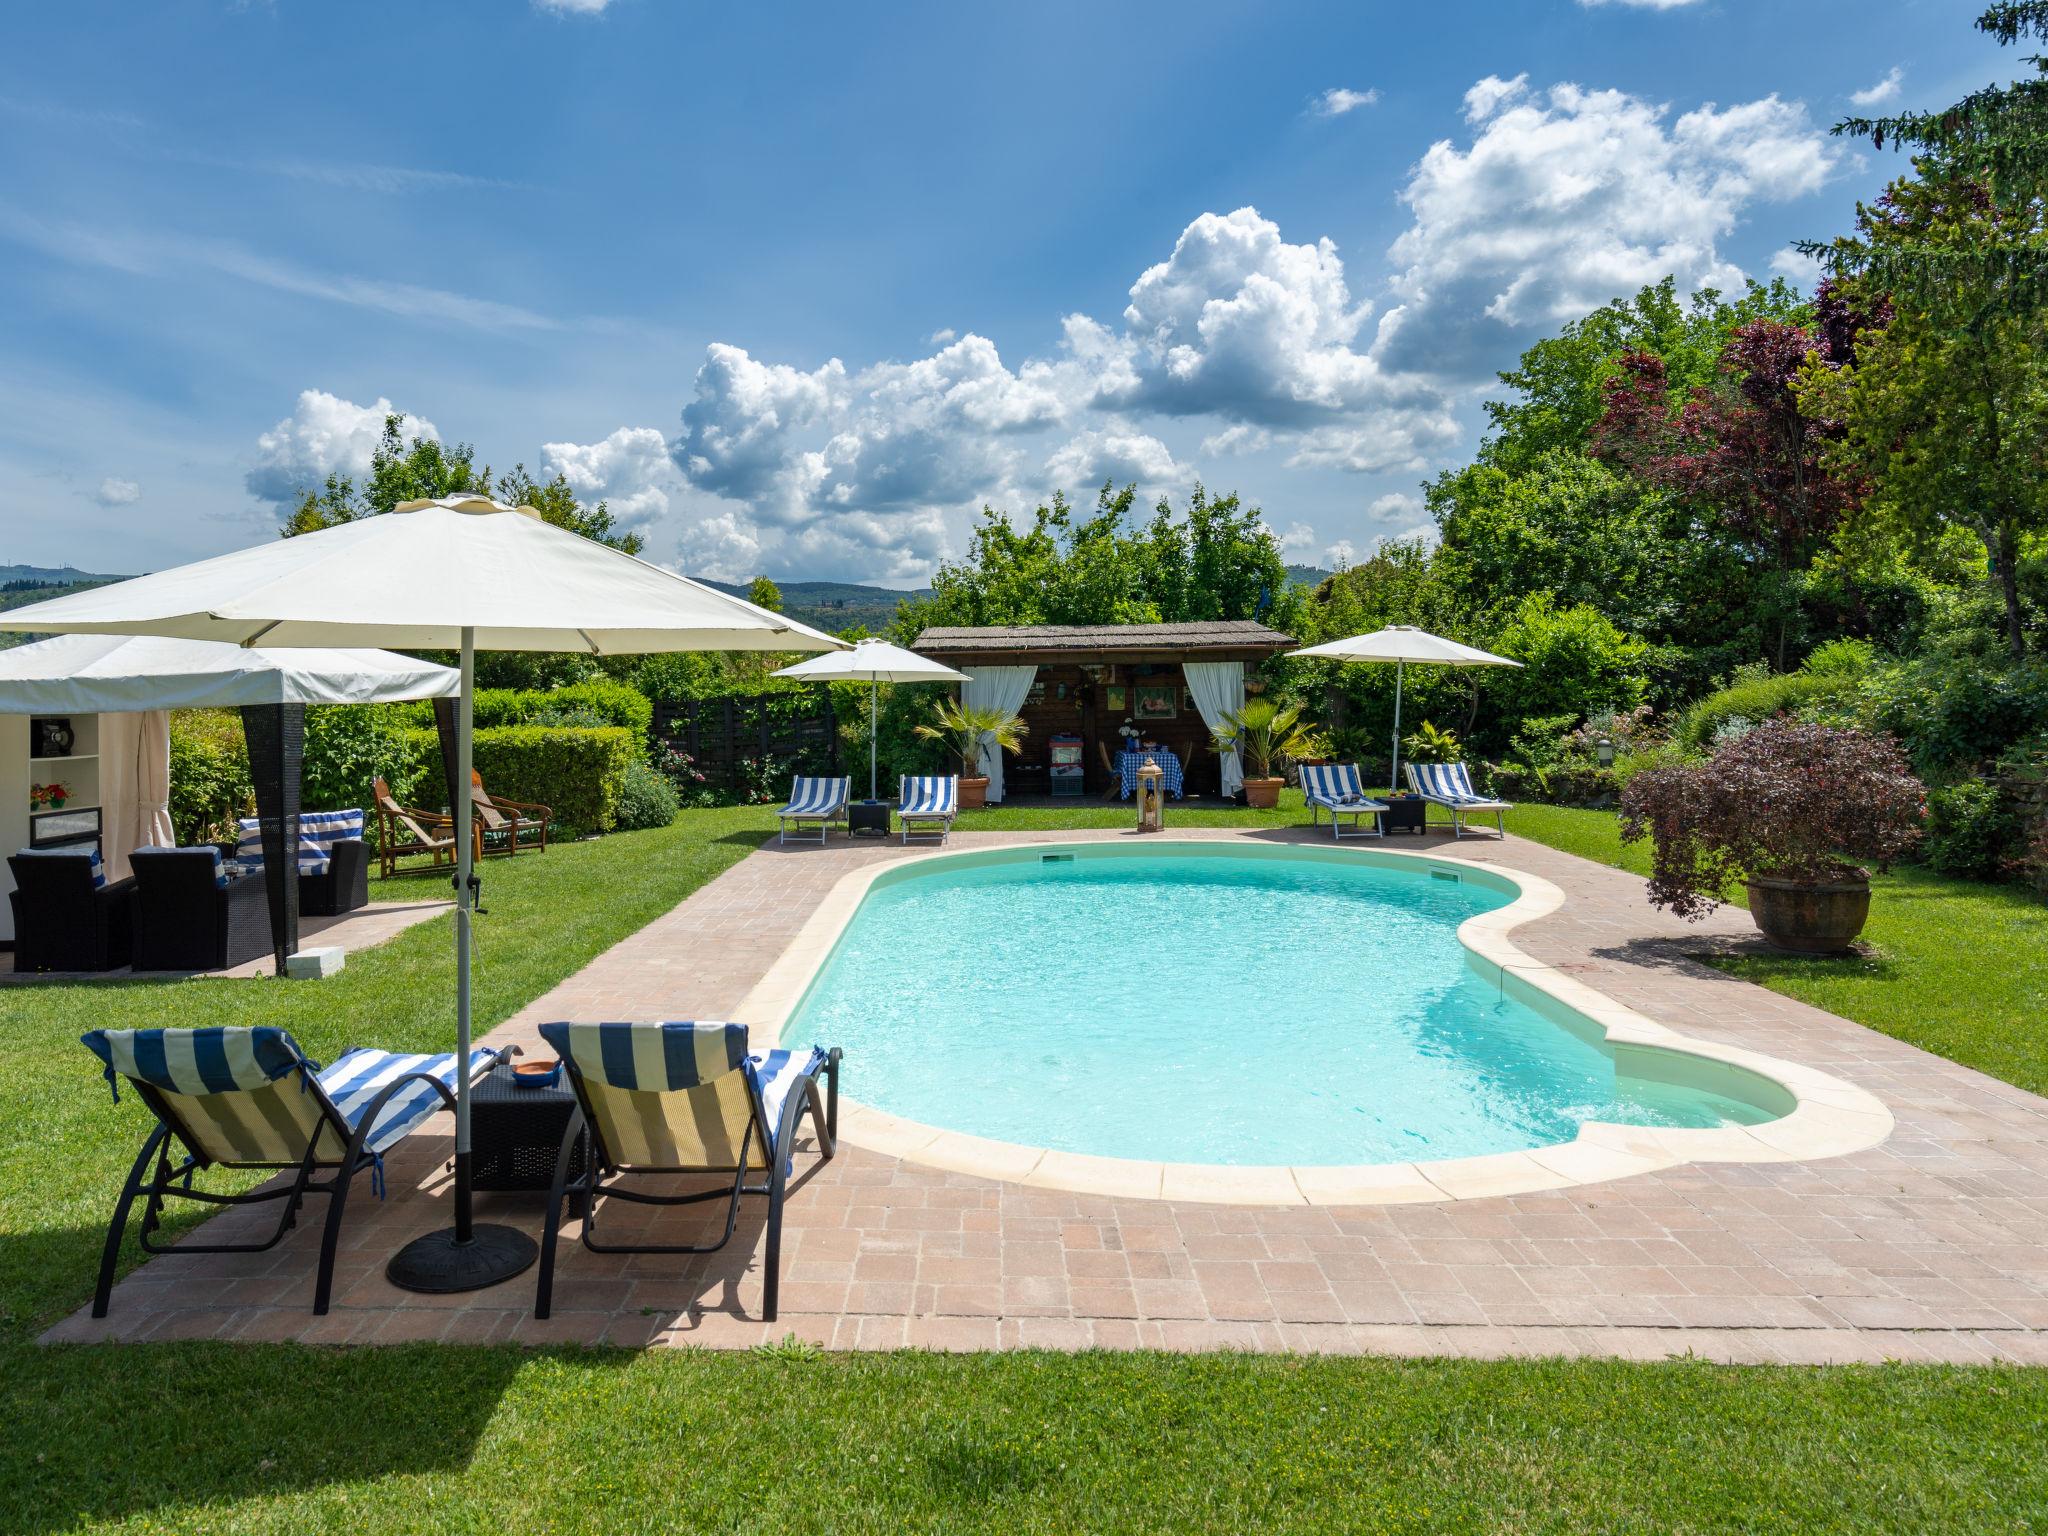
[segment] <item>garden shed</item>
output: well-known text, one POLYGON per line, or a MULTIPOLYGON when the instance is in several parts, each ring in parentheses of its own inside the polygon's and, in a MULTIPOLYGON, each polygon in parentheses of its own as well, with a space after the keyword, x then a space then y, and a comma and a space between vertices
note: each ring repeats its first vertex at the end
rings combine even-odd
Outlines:
POLYGON ((991 802, 1010 794, 1042 794, 1051 792, 1051 749, 1056 738, 1080 738, 1085 793, 1105 793, 1125 727, 1186 759, 1188 792, 1209 795, 1234 795, 1242 782, 1235 761, 1216 755, 1209 747, 1213 727, 1244 702, 1246 667, 1293 647, 1294 639, 1253 620, 1212 620, 1157 624, 934 627, 923 632, 912 648, 969 674, 961 690, 967 703, 1017 711, 1029 730, 1022 752, 997 764, 984 757, 991 802))

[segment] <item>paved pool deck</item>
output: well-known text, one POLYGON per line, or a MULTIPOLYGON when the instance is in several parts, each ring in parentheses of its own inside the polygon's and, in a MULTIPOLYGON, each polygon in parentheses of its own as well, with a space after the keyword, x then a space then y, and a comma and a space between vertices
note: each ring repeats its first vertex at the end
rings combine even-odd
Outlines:
MULTIPOLYGON (((835 1348, 1212 1348, 1487 1356, 1697 1356, 1740 1363, 1923 1360, 2048 1364, 2048 1101, 1687 958, 1755 942, 1744 912, 1685 926, 1650 909, 1637 878, 1525 840, 1391 839, 1399 851, 1442 851, 1539 875, 1565 891, 1563 906, 1513 931, 1521 950, 1680 1034, 1817 1067, 1877 1097, 1895 1120, 1884 1140, 1843 1156, 1772 1162, 1698 1162, 1563 1188, 1455 1200, 1371 1205, 1254 1205, 1096 1195, 933 1167, 859 1145, 853 1125, 829 1164, 801 1149, 786 1218, 781 1318, 761 1322, 760 1201, 725 1252, 696 1258, 597 1255, 565 1243, 551 1320, 532 1319, 532 1275, 486 1292, 427 1298, 390 1287, 382 1265, 405 1240, 448 1221, 447 1127, 433 1122, 389 1158, 389 1200, 352 1199, 330 1315, 309 1312, 319 1215, 267 1254, 160 1256, 122 1281, 104 1322, 77 1313, 48 1332, 47 1340, 207 1338, 352 1343, 435 1340, 740 1347, 793 1333, 835 1348)), ((834 837, 827 847, 762 848, 485 1037, 535 1047, 544 1019, 733 1018, 844 876, 924 850, 834 837)), ((614 1235, 631 1226, 688 1242, 709 1216, 635 1211, 607 1218, 614 1235)), ((1126 837, 1113 833, 958 833, 955 849, 1126 837)), ((479 1218, 539 1229, 539 1197, 479 1196, 479 1218)), ((1307 841, 1310 832, 1175 831, 1178 837, 1307 841)), ((229 1212, 204 1229, 213 1240, 249 1218, 229 1212)), ((859 1098, 859 1063, 847 1062, 845 1090, 859 1098)))

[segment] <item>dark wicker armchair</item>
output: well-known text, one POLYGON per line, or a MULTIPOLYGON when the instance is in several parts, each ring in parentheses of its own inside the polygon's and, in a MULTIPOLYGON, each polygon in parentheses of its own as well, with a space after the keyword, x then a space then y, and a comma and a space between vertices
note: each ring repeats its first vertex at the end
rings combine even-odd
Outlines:
POLYGON ((107 971, 130 963, 132 948, 132 905, 136 883, 131 879, 94 886, 92 853, 71 849, 24 850, 7 859, 16 887, 10 894, 15 936, 16 971, 107 971))
POLYGON ((199 971, 223 969, 274 953, 264 879, 260 874, 246 876, 223 886, 217 884, 218 859, 213 849, 141 848, 130 857, 136 885, 135 902, 134 966, 138 970, 199 971))

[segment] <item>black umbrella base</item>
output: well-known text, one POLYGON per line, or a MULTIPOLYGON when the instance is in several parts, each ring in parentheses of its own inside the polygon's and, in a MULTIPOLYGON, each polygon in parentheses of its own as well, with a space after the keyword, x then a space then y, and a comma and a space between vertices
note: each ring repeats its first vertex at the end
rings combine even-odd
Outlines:
POLYGON ((539 1254, 536 1240, 519 1230, 501 1225, 475 1225, 469 1242, 458 1242, 453 1228, 428 1233, 403 1247, 387 1265, 387 1279, 400 1288, 423 1293, 444 1294, 482 1289, 510 1280, 532 1266, 539 1254))

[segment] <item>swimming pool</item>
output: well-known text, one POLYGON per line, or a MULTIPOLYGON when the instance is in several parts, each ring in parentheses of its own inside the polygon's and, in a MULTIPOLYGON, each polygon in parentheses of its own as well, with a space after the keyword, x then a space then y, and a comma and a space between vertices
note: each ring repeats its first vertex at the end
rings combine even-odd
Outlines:
POLYGON ((1616 1050, 1599 1024, 1511 985, 1459 940, 1460 925, 1510 906, 1520 892, 1510 878, 1446 861, 1332 848, 1151 842, 1015 848, 921 859, 876 875, 782 1030, 786 1039, 819 1039, 844 1047, 860 1102, 908 1121, 1024 1146, 1112 1158, 1228 1166, 1332 1167, 1481 1157, 1571 1142, 1587 1122, 1700 1130, 1757 1125, 1787 1113, 1794 1097, 1761 1075, 1667 1050, 1616 1050))

